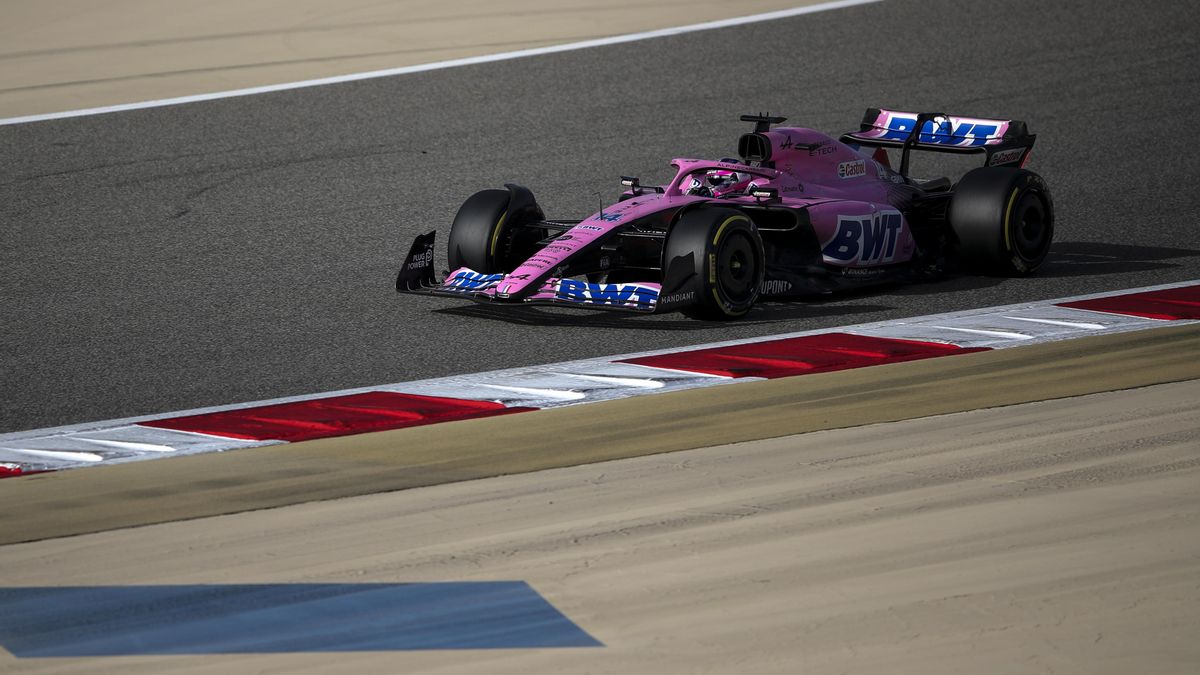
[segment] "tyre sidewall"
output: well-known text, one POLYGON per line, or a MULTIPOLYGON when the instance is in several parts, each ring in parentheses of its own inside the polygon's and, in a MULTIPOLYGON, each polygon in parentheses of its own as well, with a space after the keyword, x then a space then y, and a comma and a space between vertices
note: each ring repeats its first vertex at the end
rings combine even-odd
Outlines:
POLYGON ((677 257, 692 256, 693 276, 689 288, 694 289, 697 295, 695 303, 682 310, 686 315, 702 319, 725 320, 741 317, 750 310, 758 298, 765 269, 765 257, 761 238, 753 221, 744 212, 726 208, 713 208, 687 212, 669 232, 664 250, 664 267, 677 257), (732 296, 722 282, 724 272, 727 279, 729 271, 721 268, 721 257, 729 254, 731 245, 747 255, 751 268, 746 271, 748 286, 737 296, 732 296))
POLYGON ((958 243, 957 252, 964 263, 987 272, 1016 276, 1031 274, 1042 265, 1048 254, 1054 231, 1054 212, 1050 192, 1044 180, 1037 174, 1026 170, 1007 167, 983 167, 970 172, 958 183, 950 207, 949 220, 958 243), (1023 250, 1018 230, 1027 208, 1040 212, 1041 234, 1034 250, 1023 250))
POLYGON ((467 199, 459 209, 453 221, 448 238, 447 258, 450 269, 464 267, 485 274, 500 272, 497 256, 507 219, 510 196, 508 190, 490 189, 477 192, 467 199))

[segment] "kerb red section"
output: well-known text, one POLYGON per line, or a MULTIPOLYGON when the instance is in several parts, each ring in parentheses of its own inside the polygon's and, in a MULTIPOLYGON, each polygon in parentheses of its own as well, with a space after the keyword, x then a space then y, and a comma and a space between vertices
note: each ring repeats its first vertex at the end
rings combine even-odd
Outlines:
POLYGON ((145 426, 249 440, 299 441, 410 427, 450 421, 494 416, 527 411, 535 408, 509 407, 494 402, 435 397, 389 392, 369 392, 158 420, 139 423, 145 426))
POLYGON ((964 348, 954 345, 873 337, 842 333, 823 334, 751 343, 629 359, 622 362, 654 367, 739 378, 744 377, 778 378, 812 373, 829 372, 875 365, 982 351, 988 348, 964 348))
POLYGON ((1058 304, 1059 306, 1080 309, 1166 320, 1177 320, 1200 319, 1200 284, 1185 287, 1076 301, 1058 304))
POLYGON ((23 475, 26 473, 24 471, 19 465, 7 463, 0 463, 0 478, 13 477, 23 475))

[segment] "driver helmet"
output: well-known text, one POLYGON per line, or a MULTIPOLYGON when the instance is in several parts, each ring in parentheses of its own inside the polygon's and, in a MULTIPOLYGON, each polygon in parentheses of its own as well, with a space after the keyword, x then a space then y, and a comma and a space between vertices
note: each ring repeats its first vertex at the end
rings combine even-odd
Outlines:
MULTIPOLYGON (((719 197, 744 192, 749 186, 753 178, 750 174, 726 169, 710 169, 704 173, 703 179, 694 176, 685 194, 713 197, 719 197)), ((738 163, 735 159, 726 158, 719 160, 723 163, 738 163)))

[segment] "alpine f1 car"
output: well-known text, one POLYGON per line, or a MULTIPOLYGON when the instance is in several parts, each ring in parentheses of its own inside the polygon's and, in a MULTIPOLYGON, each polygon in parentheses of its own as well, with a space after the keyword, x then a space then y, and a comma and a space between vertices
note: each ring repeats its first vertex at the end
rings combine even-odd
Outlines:
POLYGON ((758 300, 797 298, 897 280, 927 277, 950 259, 967 271, 1006 275, 1029 275, 1045 261, 1053 236, 1054 214, 1049 189, 1041 177, 1023 168, 1036 140, 1022 121, 868 109, 859 129, 835 139, 812 129, 776 126, 786 119, 755 114, 740 117, 756 126, 738 139, 738 160, 673 159, 676 174, 667 185, 642 185, 637 177, 624 177, 620 200, 581 220, 547 219, 529 189, 514 184, 473 194, 460 208, 451 225, 448 242, 448 271, 440 282, 434 274, 434 231, 417 237, 395 282, 399 292, 441 295, 494 304, 540 304, 649 313, 677 311, 702 319, 732 319, 745 315, 758 300), (983 154, 984 162, 954 182, 947 178, 919 181, 908 174, 913 151, 983 154), (889 162, 889 147, 900 156, 897 169, 889 162))

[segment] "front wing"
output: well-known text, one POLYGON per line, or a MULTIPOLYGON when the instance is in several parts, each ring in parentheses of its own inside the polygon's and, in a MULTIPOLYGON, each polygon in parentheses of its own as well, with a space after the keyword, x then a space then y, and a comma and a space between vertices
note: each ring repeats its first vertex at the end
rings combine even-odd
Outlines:
POLYGON ((505 274, 486 274, 463 267, 453 271, 440 281, 435 278, 433 263, 434 231, 417 237, 397 276, 396 291, 402 293, 454 297, 487 304, 548 305, 579 308, 646 313, 660 311, 661 284, 654 282, 644 282, 601 284, 569 278, 548 278, 533 294, 511 299, 506 292, 511 275, 505 274))

